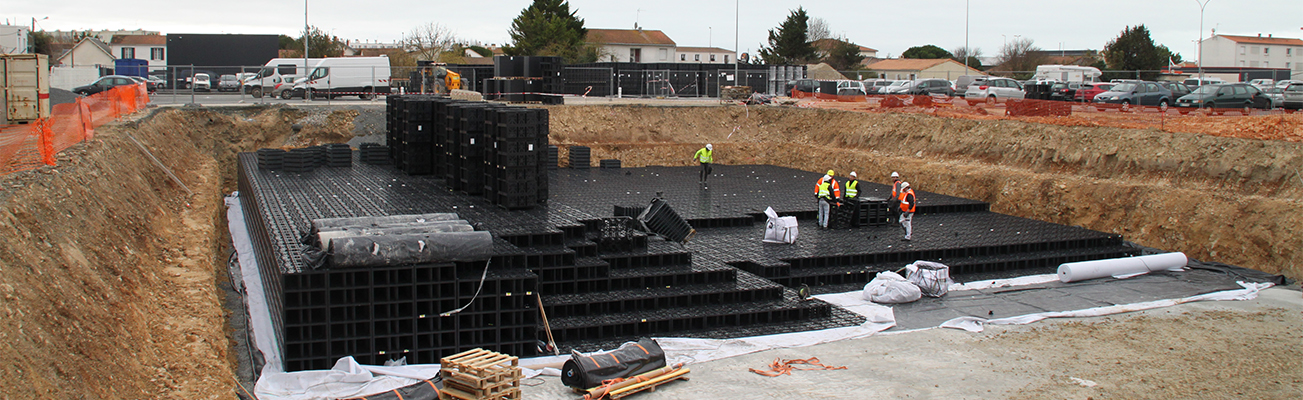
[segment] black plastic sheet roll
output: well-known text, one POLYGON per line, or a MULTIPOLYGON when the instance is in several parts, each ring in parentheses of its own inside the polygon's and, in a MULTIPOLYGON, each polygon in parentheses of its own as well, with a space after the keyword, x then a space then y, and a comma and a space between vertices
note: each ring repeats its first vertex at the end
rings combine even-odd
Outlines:
POLYGON ((431 263, 454 261, 478 261, 488 259, 492 253, 492 235, 486 231, 433 233, 402 235, 376 236, 355 236, 331 239, 326 248, 332 249, 327 254, 327 264, 334 268, 348 268, 431 263))
POLYGON ((625 378, 644 373, 667 366, 664 352, 655 340, 645 337, 636 342, 627 342, 615 350, 584 355, 573 351, 571 359, 564 364, 561 373, 561 380, 567 386, 583 390, 599 386, 605 381, 618 378, 625 378))

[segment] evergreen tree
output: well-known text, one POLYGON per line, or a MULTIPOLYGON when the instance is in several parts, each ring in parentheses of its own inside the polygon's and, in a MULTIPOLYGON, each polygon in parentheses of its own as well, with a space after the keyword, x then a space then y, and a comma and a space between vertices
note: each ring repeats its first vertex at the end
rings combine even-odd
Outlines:
POLYGON ((934 45, 928 44, 930 45, 911 47, 901 54, 901 58, 914 59, 933 59, 954 58, 954 55, 944 49, 934 45))
POLYGON ((759 55, 766 64, 806 64, 819 59, 816 50, 808 39, 809 17, 803 9, 798 6, 798 10, 792 11, 785 21, 775 30, 769 30, 768 40, 769 46, 760 48, 759 55))
POLYGON ((564 58, 566 63, 580 63, 597 61, 597 47, 586 42, 587 30, 584 26, 584 20, 576 16, 577 10, 571 11, 567 0, 535 0, 531 5, 523 10, 519 16, 514 19, 509 33, 513 44, 502 49, 507 55, 542 56, 559 56, 564 58))
POLYGON ((861 69, 860 64, 864 57, 860 54, 860 50, 858 46, 844 39, 837 39, 828 51, 827 55, 823 61, 836 70, 842 71, 843 70, 861 69))
POLYGON ((1103 51, 1108 68, 1114 70, 1133 71, 1140 70, 1142 79, 1153 79, 1158 75, 1158 70, 1167 66, 1167 62, 1154 43, 1147 28, 1143 24, 1133 27, 1127 26, 1119 37, 1109 41, 1103 51))

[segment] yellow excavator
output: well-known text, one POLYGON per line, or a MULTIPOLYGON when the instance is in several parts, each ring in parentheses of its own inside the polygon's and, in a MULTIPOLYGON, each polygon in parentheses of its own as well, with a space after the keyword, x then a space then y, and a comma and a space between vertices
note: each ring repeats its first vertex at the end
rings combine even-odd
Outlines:
POLYGON ((412 89, 421 93, 432 93, 447 94, 454 90, 461 89, 461 76, 456 72, 449 70, 446 63, 440 63, 429 61, 418 61, 418 69, 414 74, 413 81, 416 83, 412 89))

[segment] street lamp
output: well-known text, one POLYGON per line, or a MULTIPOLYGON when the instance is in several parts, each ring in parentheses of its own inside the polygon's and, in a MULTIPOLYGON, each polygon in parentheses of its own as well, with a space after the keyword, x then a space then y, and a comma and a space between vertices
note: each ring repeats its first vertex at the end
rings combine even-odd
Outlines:
MULTIPOLYGON (((29 36, 27 41, 28 43, 28 53, 35 53, 35 45, 32 41, 31 38, 35 31, 36 27, 37 19, 33 16, 31 27, 29 31, 29 36)), ((38 20, 42 21, 47 20, 50 18, 47 16, 38 20)))
POLYGON ((308 0, 305 0, 305 29, 303 38, 304 40, 304 75, 303 75, 305 87, 304 102, 309 102, 312 96, 311 87, 308 83, 307 78, 310 73, 309 68, 309 53, 310 31, 308 20, 308 0))
POLYGON ((1203 39, 1202 35, 1204 11, 1205 7, 1210 0, 1203 0, 1201 3, 1199 0, 1195 0, 1200 6, 1200 20, 1198 53, 1198 64, 1199 82, 1202 86, 1204 75, 1202 65, 1202 43, 1203 39))
POLYGON ((969 10, 970 0, 966 0, 965 27, 965 34, 964 59, 965 67, 968 68, 969 66, 969 59, 971 55, 971 50, 969 47, 969 10))

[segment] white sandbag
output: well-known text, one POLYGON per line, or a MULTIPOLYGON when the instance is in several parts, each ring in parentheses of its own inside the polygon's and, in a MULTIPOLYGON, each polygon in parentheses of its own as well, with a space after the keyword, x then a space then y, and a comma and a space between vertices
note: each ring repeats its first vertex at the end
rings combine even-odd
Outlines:
POLYGON ((1177 252, 1152 255, 1066 263, 1060 265, 1057 272, 1061 282, 1066 283, 1084 280, 1109 277, 1121 279, 1151 272, 1167 270, 1179 271, 1188 264, 1188 259, 1184 253, 1177 252))
POLYGON ((922 293, 917 286, 895 272, 885 271, 877 274, 875 278, 865 286, 863 293, 866 300, 881 304, 896 304, 913 302, 921 298, 922 293))
POLYGON ((796 218, 793 216, 779 217, 772 207, 767 207, 765 214, 769 216, 763 240, 764 243, 776 243, 791 244, 795 242, 799 233, 796 218))
POLYGON ((918 286, 923 295, 931 297, 940 297, 945 295, 949 290, 949 286, 953 283, 949 276, 949 267, 943 264, 934 262, 918 260, 911 264, 906 266, 908 280, 918 286))

